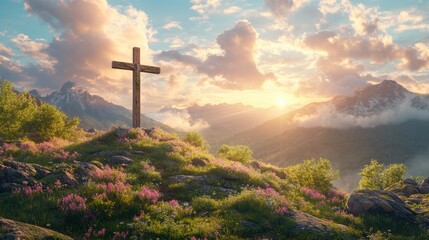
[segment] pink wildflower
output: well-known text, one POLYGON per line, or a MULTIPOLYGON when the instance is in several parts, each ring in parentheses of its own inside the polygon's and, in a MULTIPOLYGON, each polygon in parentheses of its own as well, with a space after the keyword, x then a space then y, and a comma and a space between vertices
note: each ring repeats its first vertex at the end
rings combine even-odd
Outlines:
POLYGON ((84 212, 87 209, 86 204, 86 198, 84 198, 76 194, 69 194, 58 201, 58 205, 61 210, 66 214, 75 214, 80 212, 84 212))
POLYGON ((139 194, 140 198, 144 200, 148 200, 152 202, 152 203, 156 203, 162 195, 158 190, 149 188, 150 187, 143 186, 140 191, 139 194))

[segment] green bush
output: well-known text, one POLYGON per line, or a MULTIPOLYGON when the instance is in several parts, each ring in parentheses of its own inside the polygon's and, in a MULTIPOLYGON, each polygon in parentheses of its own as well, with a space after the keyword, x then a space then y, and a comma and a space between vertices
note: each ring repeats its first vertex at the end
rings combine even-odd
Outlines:
POLYGON ((364 167, 360 173, 361 179, 359 182, 359 189, 371 189, 369 190, 378 189, 384 189, 402 180, 407 172, 407 167, 403 164, 392 164, 386 167, 385 165, 380 163, 376 160, 372 160, 370 164, 364 166, 364 167))
POLYGON ((253 153, 251 149, 247 146, 243 145, 231 146, 224 144, 219 149, 217 153, 219 157, 223 157, 229 160, 234 161, 240 162, 244 164, 251 163, 249 162, 253 161, 253 156, 252 158, 253 153))
POLYGON ((192 132, 187 132, 183 138, 183 142, 184 141, 196 147, 200 148, 204 150, 208 150, 210 147, 208 143, 206 141, 201 135, 200 133, 194 131, 192 132))
POLYGON ((67 139, 71 139, 76 135, 79 122, 79 118, 73 118, 68 121, 66 115, 51 105, 39 102, 27 93, 26 92, 20 93, 13 90, 13 84, 3 79, 0 83, 0 137, 1 137, 7 140, 14 140, 24 138, 26 137, 36 141, 46 141, 56 137, 67 139))
POLYGON ((317 160, 316 159, 306 160, 303 163, 294 165, 286 168, 286 172, 290 179, 296 182, 301 186, 312 188, 324 193, 332 187, 332 181, 339 177, 338 171, 333 171, 331 162, 327 159, 321 158, 317 160))

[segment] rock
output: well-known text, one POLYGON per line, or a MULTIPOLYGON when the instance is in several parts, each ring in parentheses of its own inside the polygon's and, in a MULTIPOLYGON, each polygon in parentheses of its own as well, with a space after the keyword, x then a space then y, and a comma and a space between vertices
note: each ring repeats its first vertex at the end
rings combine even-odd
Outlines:
POLYGON ((249 166, 253 168, 258 170, 261 169, 261 164, 257 161, 251 161, 253 162, 249 163, 249 166))
POLYGON ((67 240, 72 240, 72 238, 68 236, 59 233, 48 229, 37 226, 15 221, 3 218, 0 218, 0 240, 13 240, 36 239, 67 240))
MULTIPOLYGON (((294 221, 296 225, 291 231, 295 234, 300 235, 300 233, 311 231, 320 234, 319 239, 332 239, 330 238, 325 238, 321 236, 329 236, 331 232, 336 232, 349 233, 350 229, 347 226, 339 224, 323 219, 321 219, 300 211, 295 211, 291 213, 291 217, 294 221)), ((349 238, 352 239, 354 238, 349 238)))
POLYGON ((94 128, 90 128, 92 129, 88 129, 87 132, 90 133, 94 133, 99 132, 94 128))
POLYGON ((134 151, 133 153, 137 155, 145 155, 147 154, 143 151, 134 151))
POLYGON ((395 193, 395 194, 408 197, 414 194, 419 194, 420 192, 420 190, 418 184, 415 180, 408 178, 395 184, 387 188, 386 191, 389 191, 395 193))
POLYGON ((352 193, 351 194, 348 200, 346 208, 347 211, 354 215, 377 214, 382 214, 401 219, 410 220, 414 222, 417 221, 413 211, 407 206, 405 202, 400 199, 397 195, 393 193, 388 191, 376 190, 360 190, 352 193))
POLYGON ((77 167, 75 171, 74 172, 75 178, 79 181, 84 183, 85 182, 88 180, 91 173, 91 172, 95 171, 99 169, 95 164, 86 162, 77 162, 77 167))
POLYGON ((118 155, 127 157, 131 157, 132 155, 131 153, 125 150, 116 151, 112 151, 106 150, 104 151, 96 152, 91 155, 96 156, 103 156, 114 155, 118 155))
POLYGON ((192 165, 196 167, 203 167, 207 165, 207 163, 208 159, 204 158, 195 158, 193 159, 192 160, 192 165))
POLYGON ((124 156, 117 155, 110 158, 106 161, 107 164, 112 165, 128 165, 132 163, 133 161, 133 160, 129 158, 124 156))
POLYGON ((5 165, 1 164, 0 165, 0 192, 12 192, 14 189, 23 187, 29 185, 34 185, 35 181, 30 177, 28 173, 20 171, 5 165))
POLYGON ((115 135, 120 138, 127 137, 129 133, 130 130, 127 128, 117 128, 114 132, 115 135))
POLYGON ((64 185, 62 186, 71 187, 76 187, 79 183, 77 179, 76 179, 74 175, 67 171, 60 171, 62 172, 57 172, 53 174, 52 178, 50 178, 50 182, 53 184, 54 183, 58 180, 64 185))
POLYGON ((422 183, 420 184, 419 189, 422 194, 428 194, 429 192, 429 177, 425 179, 424 179, 422 183))

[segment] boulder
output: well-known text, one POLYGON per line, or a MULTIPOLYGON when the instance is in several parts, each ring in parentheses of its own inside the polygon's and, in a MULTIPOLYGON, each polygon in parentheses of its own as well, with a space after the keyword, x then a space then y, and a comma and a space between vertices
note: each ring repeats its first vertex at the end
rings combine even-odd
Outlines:
POLYGON ((114 132, 115 135, 120 138, 127 137, 129 133, 130 130, 127 128, 117 128, 114 132))
POLYGON ((408 178, 395 184, 387 188, 386 191, 389 191, 395 193, 395 194, 408 197, 414 194, 419 194, 420 192, 419 186, 418 184, 415 180, 408 178))
POLYGON ((51 176, 49 183, 53 184, 54 183, 58 180, 62 183, 63 186, 70 187, 76 187, 79 183, 79 182, 75 177, 74 175, 67 171, 61 171, 53 174, 51 176))
POLYGON ((422 194, 428 194, 429 192, 429 177, 425 179, 424 179, 422 183, 420 184, 419 189, 422 194))
POLYGON ((95 164, 86 162, 82 162, 76 161, 77 167, 74 173, 75 178, 80 182, 86 182, 89 178, 90 173, 99 169, 95 164))
POLYGON ((132 163, 133 161, 132 159, 125 156, 117 155, 110 158, 106 161, 107 164, 112 165, 128 165, 132 163))
POLYGON ((94 133, 98 132, 95 128, 91 128, 85 131, 89 132, 87 133, 94 133))
POLYGON ((0 218, 0 240, 9 240, 32 239, 41 239, 72 240, 73 238, 48 229, 37 226, 15 221, 3 218, 0 218))
POLYGON ((0 164, 0 192, 11 192, 15 189, 23 187, 29 185, 33 185, 36 183, 35 182, 27 172, 23 172, 2 164, 0 164))
MULTIPOLYGON (((292 233, 299 235, 302 233, 310 231, 310 232, 314 232, 320 234, 318 239, 332 239, 328 236, 333 232, 339 232, 347 234, 351 231, 347 226, 335 223, 328 220, 322 219, 316 217, 300 211, 294 211, 291 213, 291 217, 294 221, 296 225, 292 230, 292 233), (326 238, 322 238, 325 234, 326 238)), ((355 239, 353 238, 346 238, 349 239, 355 239)))
POLYGON ((204 158, 195 158, 193 159, 192 160, 192 165, 196 167, 203 167, 207 165, 207 163, 208 159, 204 158))
POLYGON ((413 211, 407 206, 405 202, 400 199, 397 195, 393 193, 388 191, 378 190, 359 190, 352 193, 351 194, 348 200, 346 208, 347 211, 354 215, 376 214, 380 214, 387 215, 392 217, 401 219, 408 220, 415 222, 416 218, 413 211))

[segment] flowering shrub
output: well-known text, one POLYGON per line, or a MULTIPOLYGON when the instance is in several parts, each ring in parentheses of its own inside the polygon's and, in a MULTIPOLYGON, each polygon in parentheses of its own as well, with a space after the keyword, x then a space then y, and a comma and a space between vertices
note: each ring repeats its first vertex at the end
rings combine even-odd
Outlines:
POLYGON ((301 187, 300 189, 304 194, 307 197, 313 200, 325 200, 326 198, 327 197, 316 190, 308 187, 301 187))
POLYGON ((65 161, 63 160, 74 160, 80 155, 76 152, 70 153, 65 151, 61 149, 57 151, 52 153, 52 157, 55 158, 65 161))
POLYGON ((93 227, 89 227, 89 228, 82 239, 83 240, 95 239, 99 239, 99 238, 104 236, 105 234, 105 228, 102 229, 97 231, 98 230, 91 228, 93 227))
POLYGON ((284 215, 289 213, 289 202, 286 198, 286 197, 280 194, 267 183, 265 183, 265 188, 258 188, 256 191, 257 195, 258 195, 266 200, 268 204, 269 205, 273 207, 275 212, 280 215, 284 215))
POLYGON ((128 145, 132 143, 135 143, 139 140, 138 139, 134 139, 127 137, 120 137, 117 139, 117 143, 121 145, 128 145))
POLYGON ((173 199, 174 200, 171 200, 167 203, 171 206, 178 206, 179 204, 179 202, 178 201, 173 199))
POLYGON ((86 206, 86 198, 84 198, 76 194, 70 194, 58 200, 58 206, 64 214, 72 215, 86 211, 87 207, 86 206))
POLYGON ((44 192, 43 191, 43 185, 40 183, 36 183, 35 185, 31 186, 26 186, 19 189, 14 192, 20 194, 21 194, 27 197, 29 197, 36 193, 44 192))
POLYGON ((24 141, 20 143, 20 148, 21 150, 29 152, 34 154, 39 153, 39 150, 34 142, 30 141, 24 141))
POLYGON ((117 195, 124 194, 130 190, 131 190, 131 185, 121 182, 112 183, 110 182, 108 183, 100 183, 96 185, 96 188, 103 190, 106 193, 115 194, 117 195))
POLYGON ((160 199, 162 195, 158 190, 149 188, 150 187, 143 186, 140 191, 138 195, 143 200, 147 200, 153 203, 155 203, 160 199))
POLYGON ((38 143, 37 142, 36 146, 38 150, 42 153, 50 153, 54 151, 55 149, 55 147, 53 143, 49 141, 46 142, 38 143))
POLYGON ((124 182, 126 177, 126 174, 124 173, 122 168, 115 169, 110 167, 109 165, 105 165, 105 169, 95 169, 97 170, 91 172, 90 175, 91 179, 97 182, 101 182, 105 183, 112 182, 124 182))

